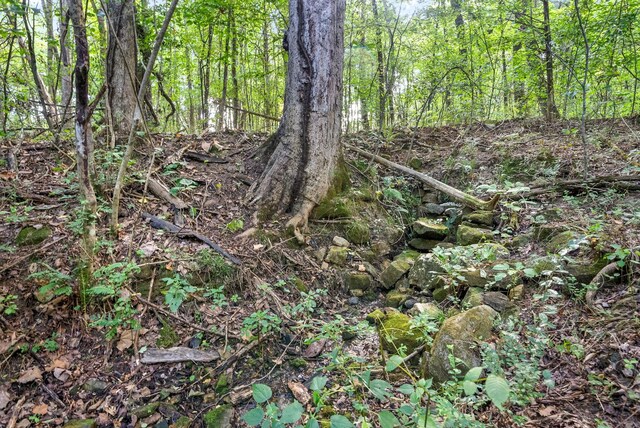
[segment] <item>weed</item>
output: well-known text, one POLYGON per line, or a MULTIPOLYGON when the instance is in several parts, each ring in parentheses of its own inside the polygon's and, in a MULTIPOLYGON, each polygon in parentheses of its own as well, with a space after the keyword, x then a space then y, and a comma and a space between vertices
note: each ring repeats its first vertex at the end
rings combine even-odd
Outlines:
POLYGON ((198 288, 190 284, 187 279, 176 273, 174 276, 161 279, 170 287, 165 294, 165 302, 172 313, 177 313, 180 307, 189 294, 198 291, 198 288))
POLYGON ((6 295, 0 295, 0 313, 7 315, 13 315, 17 313, 18 309, 16 302, 17 300, 17 296, 12 294, 8 294, 6 295))

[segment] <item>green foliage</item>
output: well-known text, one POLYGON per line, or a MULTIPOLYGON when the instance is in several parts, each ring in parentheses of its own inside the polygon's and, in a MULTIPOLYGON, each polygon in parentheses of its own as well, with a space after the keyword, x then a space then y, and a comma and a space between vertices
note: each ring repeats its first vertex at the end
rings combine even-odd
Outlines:
POLYGON ((190 284, 187 279, 176 273, 172 277, 163 278, 162 281, 166 283, 169 288, 165 293, 165 302, 172 313, 177 313, 180 307, 189 294, 198 291, 198 288, 190 284))
POLYGON ((226 225, 226 228, 230 231, 234 233, 239 231, 243 229, 244 225, 244 221, 241 219, 235 219, 226 225))
POLYGON ((294 401, 281 409, 274 403, 267 403, 272 397, 272 390, 268 385, 262 384, 254 384, 252 387, 252 394, 257 406, 253 409, 243 415, 242 419, 250 427, 258 426, 277 427, 284 427, 288 425, 297 423, 301 418, 304 412, 304 408, 298 401, 294 401))
POLYGON ((243 320, 243 326, 241 330, 243 337, 251 338, 255 334, 258 338, 268 334, 279 330, 282 321, 278 316, 267 310, 258 310, 243 320))
POLYGON ((47 264, 41 264, 42 270, 33 273, 28 277, 37 281, 40 283, 45 283, 39 289, 39 293, 44 296, 51 294, 55 296, 65 295, 70 296, 73 292, 72 286, 73 278, 69 275, 61 272, 53 268, 47 264))
POLYGON ((7 294, 5 295, 0 295, 0 313, 7 315, 13 315, 17 313, 18 309, 16 302, 17 300, 17 296, 12 294, 7 294))
POLYGON ((183 178, 179 178, 174 182, 174 186, 170 189, 170 193, 174 196, 176 196, 180 193, 186 191, 192 190, 197 187, 197 183, 191 179, 183 178))

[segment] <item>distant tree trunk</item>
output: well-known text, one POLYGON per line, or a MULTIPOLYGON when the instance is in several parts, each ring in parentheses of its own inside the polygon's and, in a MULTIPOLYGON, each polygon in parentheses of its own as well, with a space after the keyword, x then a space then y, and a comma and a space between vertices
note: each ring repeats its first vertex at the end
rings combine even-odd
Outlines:
POLYGON ((233 120, 233 128, 238 130, 239 124, 239 109, 240 107, 237 69, 238 61, 238 35, 235 18, 232 10, 231 15, 232 22, 231 29, 232 33, 231 48, 231 72, 232 88, 233 120))
POLYGON ((211 56, 213 36, 213 26, 210 22, 207 32, 207 37, 203 41, 206 48, 206 55, 204 59, 200 61, 201 112, 202 128, 206 130, 209 125, 209 102, 211 75, 211 56))
POLYGON ((9 70, 14 50, 15 34, 17 31, 16 17, 9 15, 8 17, 13 27, 14 33, 10 35, 9 46, 6 62, 2 76, 2 89, 3 95, 2 100, 2 104, 0 104, 0 123, 2 127, 2 131, 6 133, 6 126, 10 110, 9 103, 8 80, 9 70))
POLYGON ((67 0, 61 0, 61 14, 59 31, 60 43, 60 64, 61 92, 62 96, 61 98, 62 110, 61 121, 66 121, 67 117, 70 117, 72 96, 73 94, 71 70, 69 49, 67 44, 69 28, 68 24, 70 19, 67 0))
POLYGON ((377 64, 376 74, 378 81, 378 128, 383 129, 385 125, 386 121, 386 77, 384 59, 382 48, 382 33, 377 4, 377 0, 372 0, 372 7, 374 19, 375 31, 375 40, 377 64))
POLYGON ((106 63, 106 80, 108 87, 108 100, 114 132, 119 138, 128 135, 132 126, 134 113, 136 108, 136 94, 135 73, 137 61, 137 51, 134 0, 109 0, 107 4, 110 23, 106 63))
POLYGON ((345 0, 290 0, 288 39, 289 58, 286 82, 284 110, 279 128, 268 147, 271 152, 266 168, 258 182, 251 187, 249 194, 251 201, 258 204, 265 215, 276 212, 293 214, 289 224, 295 227, 306 226, 310 212, 329 191, 340 156, 340 143, 342 100, 342 78, 344 47, 343 34, 344 30, 345 0))
POLYGON ((94 250, 96 241, 96 223, 97 201, 91 179, 91 173, 93 162, 93 139, 91 134, 88 91, 89 69, 89 53, 84 16, 82 8, 82 0, 69 0, 69 13, 73 23, 76 55, 75 76, 76 110, 76 116, 75 131, 78 180, 82 198, 84 202, 83 207, 86 215, 83 227, 84 251, 83 257, 85 273, 89 274, 82 277, 89 279, 93 269, 94 250))
POLYGON ((47 62, 48 74, 47 72, 48 90, 55 104, 57 97, 57 71, 59 56, 55 41, 53 17, 54 13, 52 0, 43 0, 43 13, 45 20, 47 39, 47 62))
POLYGON ((542 0, 543 6, 543 21, 545 44, 544 59, 546 74, 546 94, 545 117, 547 121, 551 121, 555 119, 559 116, 558 110, 555 103, 554 90, 554 70, 553 65, 552 42, 550 23, 549 0, 542 0))
POLYGON ((227 101, 228 84, 229 64, 230 36, 231 28, 232 12, 228 9, 227 24, 225 34, 223 67, 222 86, 222 92, 219 104, 217 126, 217 130, 220 131, 225 128, 224 117, 226 109, 227 101))
POLYGON ((189 132, 195 132, 195 110, 193 100, 193 91, 192 68, 192 62, 191 53, 187 45, 185 45, 186 70, 187 74, 188 103, 189 127, 189 132))

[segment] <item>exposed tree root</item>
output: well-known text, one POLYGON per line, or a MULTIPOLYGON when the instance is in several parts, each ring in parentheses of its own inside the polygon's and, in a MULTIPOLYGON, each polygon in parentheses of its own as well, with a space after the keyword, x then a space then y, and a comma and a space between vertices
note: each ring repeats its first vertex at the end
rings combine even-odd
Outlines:
POLYGON ((594 309, 595 307, 595 297, 597 293, 599 288, 603 285, 605 281, 607 276, 611 275, 618 271, 619 267, 618 268, 617 262, 612 262, 601 269, 591 281, 588 288, 589 288, 585 296, 585 300, 586 304, 589 308, 594 309))

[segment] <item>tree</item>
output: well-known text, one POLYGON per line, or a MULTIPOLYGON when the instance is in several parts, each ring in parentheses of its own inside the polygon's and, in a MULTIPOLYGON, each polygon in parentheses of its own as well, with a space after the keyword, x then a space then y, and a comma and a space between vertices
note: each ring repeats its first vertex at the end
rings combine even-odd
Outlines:
POLYGON ((284 110, 280 125, 270 142, 265 153, 270 155, 267 165, 259 180, 250 190, 250 200, 269 212, 291 213, 293 218, 288 222, 295 227, 306 225, 310 212, 329 191, 340 156, 340 140, 342 97, 342 77, 344 44, 343 39, 345 8, 345 0, 291 0, 289 4, 289 28, 286 34, 289 56, 286 80, 284 110))
POLYGON ((136 106, 136 96, 135 73, 137 61, 137 52, 134 0, 108 0, 108 22, 109 32, 106 65, 106 79, 108 87, 108 93, 107 97, 111 123, 115 134, 122 137, 128 135, 132 126, 133 118, 136 106))

